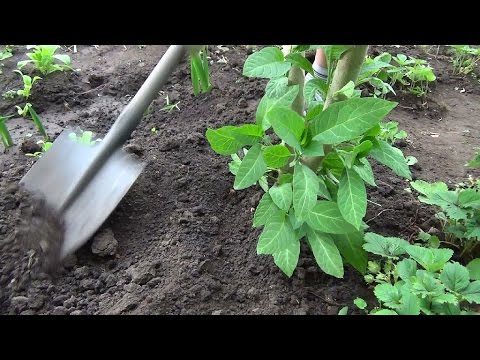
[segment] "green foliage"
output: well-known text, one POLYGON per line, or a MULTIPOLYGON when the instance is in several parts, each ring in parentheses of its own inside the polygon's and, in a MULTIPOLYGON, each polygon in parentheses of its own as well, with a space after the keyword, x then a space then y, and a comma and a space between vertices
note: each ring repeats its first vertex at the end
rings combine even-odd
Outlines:
POLYGON ((1 67, 3 67, 3 63, 1 63, 1 61, 11 57, 12 55, 12 51, 11 46, 7 45, 5 45, 4 49, 0 51, 0 74, 2 74, 2 70, 1 67))
POLYGON ((93 132, 89 131, 85 131, 79 130, 78 133, 74 132, 69 133, 69 138, 73 141, 80 144, 88 146, 92 146, 96 144, 98 142, 102 140, 100 139, 94 139, 93 132))
POLYGON ((421 202, 437 207, 440 211, 436 215, 442 225, 447 241, 455 244, 461 248, 460 256, 469 256, 478 244, 480 239, 480 184, 474 180, 470 186, 458 186, 450 191, 444 182, 428 183, 422 180, 411 182, 412 187, 421 194, 418 198, 421 202))
MULTIPOLYGON (((285 56, 277 47, 267 47, 253 54, 246 60, 243 71, 244 76, 270 79, 266 87, 265 94, 258 106, 254 124, 207 129, 206 137, 213 150, 221 155, 230 155, 232 160, 229 164, 230 172, 235 175, 234 190, 240 190, 259 184, 265 192, 256 209, 253 221, 253 227, 263 227, 257 246, 257 253, 271 255, 274 261, 287 276, 292 276, 298 261, 300 242, 305 240, 311 249, 318 265, 325 273, 340 278, 344 276, 344 263, 349 263, 362 273, 366 272, 367 258, 363 245, 364 218, 367 205, 366 183, 375 187, 373 172, 367 158, 373 157, 406 178, 412 178, 406 160, 401 151, 380 139, 372 132, 397 104, 379 98, 356 98, 350 84, 340 91, 345 100, 336 102, 324 110, 321 104, 311 108, 306 115, 301 115, 292 109, 292 104, 299 93, 299 85, 289 85, 288 76, 289 70, 296 66, 309 71, 302 53, 296 48, 285 56)), ((333 67, 348 47, 344 46, 323 46, 333 67)), ((322 84, 323 91, 328 92, 328 84, 322 84)))
POLYGON ((17 90, 16 93, 18 96, 22 96, 26 99, 28 99, 30 95, 31 89, 33 85, 36 81, 41 79, 41 78, 37 76, 33 77, 33 79, 29 76, 28 75, 24 75, 20 70, 13 70, 21 76, 23 83, 23 89, 17 90))
POLYGON ((0 137, 5 148, 7 148, 13 146, 13 142, 11 136, 7 127, 6 125, 7 119, 12 116, 5 117, 7 116, 0 116, 0 137))
POLYGON ((388 122, 380 122, 380 133, 376 137, 387 142, 394 145, 397 140, 407 139, 408 135, 407 132, 398 128, 399 122, 390 121, 388 122))
POLYGON ((69 56, 65 54, 56 54, 56 51, 61 47, 58 45, 28 45, 26 49, 33 49, 33 52, 27 53, 28 60, 19 61, 17 64, 18 69, 21 69, 28 64, 33 64, 36 69, 45 75, 58 71, 73 71, 74 69, 70 66, 71 60, 69 56))
POLYGON ((26 103, 24 107, 22 109, 20 106, 16 106, 18 114, 21 116, 26 118, 29 114, 31 116, 32 120, 37 128, 44 138, 44 140, 48 142, 49 140, 48 134, 47 134, 42 122, 40 118, 33 108, 31 103, 26 103))
POLYGON ((26 156, 34 157, 39 158, 43 155, 43 153, 47 152, 53 144, 54 143, 48 142, 46 142, 42 140, 40 140, 36 143, 40 145, 41 145, 41 151, 33 153, 27 153, 26 156))
POLYGON ((191 73, 191 77, 193 88, 194 94, 197 95, 201 93, 205 93, 209 92, 212 88, 209 77, 209 69, 207 55, 207 48, 203 46, 203 48, 190 51, 191 73))
POLYGON ((473 72, 480 58, 480 48, 474 48, 467 45, 450 45, 452 56, 451 62, 452 62, 454 70, 453 71, 454 74, 467 75, 473 72))
POLYGON ((367 282, 377 282, 373 292, 381 305, 370 312, 370 314, 379 314, 379 311, 388 310, 388 314, 412 315, 427 314, 456 315, 470 313, 469 304, 480 304, 480 281, 476 278, 478 272, 475 268, 478 263, 471 265, 470 269, 456 262, 450 261, 454 251, 449 249, 427 248, 415 244, 413 245, 400 238, 388 238, 375 234, 367 233, 364 248, 373 254, 381 256, 380 260, 369 262, 369 276, 367 282), (392 257, 392 250, 397 255, 392 257))

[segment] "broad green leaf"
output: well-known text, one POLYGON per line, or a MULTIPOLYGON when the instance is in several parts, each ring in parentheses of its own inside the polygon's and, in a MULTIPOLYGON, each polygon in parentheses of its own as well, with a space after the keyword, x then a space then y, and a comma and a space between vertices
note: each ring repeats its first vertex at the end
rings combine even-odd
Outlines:
POLYGON ((237 174, 235 178, 234 187, 235 190, 239 190, 244 189, 250 186, 255 184, 261 177, 267 169, 261 153, 261 144, 257 144, 250 148, 250 149, 243 159, 237 174))
POLYGON ((284 62, 284 56, 280 49, 273 47, 267 47, 249 56, 245 62, 243 70, 243 75, 248 77, 275 78, 283 75, 291 68, 291 64, 287 62, 284 62))
POLYGON ((441 304, 439 303, 432 303, 432 308, 435 314, 444 315, 460 315, 461 311, 458 304, 457 305, 446 303, 441 304))
POLYGON ((387 309, 383 309, 370 313, 373 315, 398 315, 395 311, 387 309))
POLYGON ((269 187, 268 182, 266 175, 263 175, 258 181, 259 186, 261 187, 264 192, 268 192, 269 191, 269 187))
POLYGON ((281 168, 287 164, 291 154, 287 147, 283 145, 272 145, 264 148, 262 152, 263 158, 267 166, 273 168, 277 169, 281 168))
POLYGON ((353 266, 357 270, 362 274, 365 274, 366 270, 368 257, 366 252, 362 246, 364 243, 364 234, 358 231, 353 233, 343 234, 336 234, 332 236, 336 245, 346 262, 353 266))
POLYGON ((378 98, 355 98, 344 101, 337 102, 331 105, 316 117, 312 122, 311 130, 312 130, 313 139, 328 144, 335 144, 350 140, 360 135, 380 122, 398 103, 383 100, 378 98))
POLYGON ((281 210, 273 203, 269 193, 265 193, 258 204, 256 210, 254 214, 253 225, 254 227, 258 227, 267 224, 272 215, 281 210))
POLYGON ((464 289, 461 293, 463 297, 467 302, 471 303, 480 304, 480 280, 476 280, 476 281, 471 282, 466 289, 464 289))
POLYGON ((304 223, 305 222, 297 217, 293 208, 290 208, 289 215, 288 213, 289 220, 294 230, 298 230, 304 223))
POLYGON ((400 290, 396 287, 388 283, 383 283, 375 286, 374 293, 378 300, 385 304, 386 306, 396 308, 401 305, 400 301, 402 297, 400 290))
POLYGON ((342 177, 340 178, 339 187, 337 195, 337 201, 339 209, 344 219, 354 226, 358 230, 362 223, 363 217, 365 216, 367 207, 367 196, 364 183, 360 176, 352 169, 345 168, 342 177))
POLYGON ((475 280, 480 280, 480 258, 476 258, 468 263, 467 266, 468 272, 469 270, 470 279, 475 280))
POLYGON ((411 245, 406 241, 402 239, 394 237, 384 237, 378 234, 372 233, 365 233, 365 239, 366 243, 362 246, 365 250, 371 253, 394 259, 401 255, 406 254, 406 248, 411 245))
POLYGON ((230 127, 230 131, 235 138, 244 145, 254 145, 262 139, 264 135, 262 128, 260 126, 253 124, 246 124, 239 126, 234 126, 230 127))
POLYGON ((348 306, 345 306, 341 308, 338 314, 339 315, 347 315, 348 313, 348 306))
POLYGON ((286 183, 290 183, 293 182, 293 175, 290 173, 286 173, 281 175, 280 176, 278 179, 278 184, 281 185, 286 183))
POLYGON ((445 183, 441 182, 429 183, 425 181, 421 180, 418 180, 410 182, 410 185, 417 191, 422 194, 427 196, 433 193, 440 192, 438 191, 443 192, 443 191, 448 192, 448 187, 445 183))
POLYGON ((376 145, 372 148, 369 155, 382 164, 390 168, 396 174, 411 180, 411 173, 404 156, 401 150, 392 146, 386 142, 382 140, 378 140, 376 145))
POLYGON ((313 119, 319 115, 323 110, 323 104, 319 104, 309 109, 305 117, 305 121, 309 121, 313 119))
MULTIPOLYGON (((325 80, 321 79, 314 78, 305 83, 304 88, 304 97, 306 104, 308 108, 316 109, 315 112, 321 112, 323 107, 323 103, 319 103, 316 98, 316 93, 320 94, 321 98, 325 100, 327 93, 328 89, 328 85, 325 80)), ((307 120, 310 120, 312 115, 310 113, 307 117, 307 120)))
POLYGON ((296 66, 306 71, 311 74, 313 74, 313 69, 312 65, 309 60, 308 60, 303 56, 299 53, 292 53, 288 55, 287 55, 285 59, 285 60, 289 62, 294 66, 296 66))
POLYGON ((297 217, 304 219, 315 205, 317 200, 317 194, 319 190, 319 183, 317 175, 307 166, 297 163, 294 168, 293 185, 293 204, 297 217))
POLYGON ((448 261, 449 261, 453 254, 453 250, 449 249, 437 249, 425 248, 420 246, 414 245, 410 245, 405 248, 406 252, 426 270, 431 272, 435 272, 441 270, 448 261))
POLYGON ((265 94, 257 107, 256 116, 256 123, 262 126, 263 130, 267 130, 271 125, 265 118, 265 114, 273 108, 290 108, 299 91, 299 85, 288 86, 288 79, 285 77, 283 78, 271 80, 267 86, 265 94))
POLYGON ((282 185, 276 185, 270 188, 269 193, 274 204, 284 211, 288 211, 291 206, 292 202, 292 183, 286 183, 282 185))
POLYGON ((460 292, 468 286, 470 282, 469 273, 467 268, 461 265, 457 262, 450 262, 445 265, 440 274, 440 279, 447 289, 456 292, 460 292))
POLYGON ((416 274, 416 278, 412 282, 411 290, 412 288, 413 293, 425 299, 427 298, 438 297, 445 293, 445 289, 439 280, 434 277, 430 272, 422 270, 418 270, 416 274))
POLYGON ((364 310, 367 306, 367 304, 365 300, 361 298, 356 298, 354 301, 354 303, 359 309, 364 310))
POLYGON ((356 230, 352 225, 345 221, 339 210, 338 206, 335 202, 322 200, 317 202, 317 203, 306 217, 306 222, 312 229, 323 232, 333 234, 345 234, 355 232, 356 230))
POLYGON ((342 150, 342 156, 345 162, 345 166, 349 168, 351 168, 354 164, 355 163, 357 158, 361 158, 365 157, 373 146, 372 142, 368 140, 365 140, 358 145, 354 147, 351 151, 346 152, 342 150))
POLYGON ((475 189, 465 189, 461 191, 460 192, 458 196, 459 205, 463 207, 468 207, 476 209, 480 209, 480 193, 475 189))
POLYGON ((239 150, 244 146, 233 134, 231 130, 232 130, 233 126, 227 126, 217 129, 207 129, 206 136, 208 141, 210 145, 214 151, 221 155, 230 155, 237 152, 239 150))
POLYGON ((294 111, 290 109, 276 107, 272 109, 267 113, 265 118, 272 126, 276 134, 289 145, 300 151, 301 151, 300 141, 305 127, 303 118, 294 111))
POLYGON ((279 243, 279 247, 277 251, 273 255, 275 264, 289 277, 291 277, 298 263, 299 256, 300 252, 300 242, 296 238, 292 239, 288 238, 281 238, 279 243))
POLYGON ((369 162, 366 158, 363 158, 359 159, 360 164, 357 164, 353 166, 353 168, 362 179, 368 184, 372 186, 376 186, 376 185, 372 168, 369 162))
POLYGON ((294 231, 284 212, 283 213, 284 216, 276 216, 272 221, 268 222, 259 238, 257 245, 257 254, 273 254, 277 251, 279 247, 279 243, 291 242, 296 241, 294 231))
POLYGON ((319 267, 326 273, 338 278, 343 278, 344 272, 343 262, 339 251, 330 235, 316 231, 308 227, 307 232, 307 239, 319 267))
POLYGON ((319 175, 318 180, 319 185, 318 190, 318 196, 319 196, 328 200, 332 200, 332 198, 329 191, 328 190, 324 180, 319 175))
POLYGON ((458 300, 456 296, 454 294, 450 293, 445 293, 441 294, 432 298, 432 303, 446 304, 450 304, 454 305, 458 304, 458 300))
POLYGON ((348 83, 339 90, 334 93, 334 96, 343 96, 347 98, 351 98, 353 96, 355 88, 355 84, 353 81, 349 81, 348 83))
POLYGON ((402 296, 400 300, 400 305, 397 309, 398 314, 401 315, 419 315, 420 313, 420 309, 418 297, 406 290, 405 290, 401 292, 402 296))
POLYGON ((396 269, 400 278, 406 282, 409 282, 412 277, 416 275, 417 268, 417 264, 414 260, 410 259, 403 259, 403 260, 397 263, 396 265, 396 269))
POLYGON ((324 145, 321 143, 317 141, 310 141, 310 142, 302 151, 303 155, 308 156, 324 156, 324 145))

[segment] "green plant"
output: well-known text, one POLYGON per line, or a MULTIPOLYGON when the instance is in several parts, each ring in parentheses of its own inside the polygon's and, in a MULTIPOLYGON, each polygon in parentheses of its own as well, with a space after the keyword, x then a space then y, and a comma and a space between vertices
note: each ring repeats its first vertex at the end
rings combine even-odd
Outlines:
POLYGON ((449 190, 446 184, 442 182, 428 183, 422 180, 411 182, 412 187, 421 194, 418 198, 421 202, 438 207, 441 211, 436 214, 442 225, 442 229, 445 235, 445 241, 461 249, 460 257, 470 256, 478 244, 480 239, 480 185, 476 180, 468 187, 457 186, 454 190, 449 190))
POLYGON ((30 95, 31 89, 33 85, 36 81, 42 79, 39 77, 34 75, 33 80, 30 76, 26 75, 25 75, 19 70, 15 70, 13 71, 17 73, 21 76, 23 83, 23 89, 17 90, 16 93, 18 96, 22 96, 26 99, 28 99, 30 95))
POLYGON ((101 139, 93 139, 93 132, 89 131, 83 131, 79 131, 80 134, 73 132, 69 134, 69 138, 75 142, 85 145, 90 146, 92 146, 101 141, 101 139))
POLYGON ((6 125, 6 121, 12 116, 0 116, 0 137, 5 148, 7 148, 13 146, 13 142, 10 134, 8 129, 6 125))
POLYGON ((396 94, 393 88, 393 84, 387 82, 388 79, 387 72, 392 73, 395 69, 398 69, 391 64, 392 56, 387 51, 373 58, 367 57, 360 71, 356 84, 357 87, 363 84, 369 84, 373 91, 373 96, 385 98, 390 93, 396 94))
POLYGON ((165 98, 166 102, 164 106, 163 106, 161 110, 169 113, 175 109, 180 110, 178 106, 179 102, 173 103, 175 104, 170 104, 170 102, 168 94, 167 94, 165 98))
POLYGON ((21 116, 26 118, 28 114, 31 116, 32 120, 37 128, 44 138, 45 141, 49 141, 49 138, 47 133, 40 118, 37 114, 33 108, 31 103, 26 103, 24 107, 22 109, 20 106, 16 106, 18 114, 21 116))
POLYGON ((393 276, 383 278, 381 283, 375 286, 374 293, 381 306, 374 309, 369 313, 377 314, 383 310, 387 310, 388 314, 415 315, 422 313, 427 315, 438 314, 458 315, 471 313, 468 304, 480 304, 480 288, 478 259, 467 268, 457 262, 450 261, 453 254, 452 249, 436 248, 427 248, 417 245, 413 245, 402 239, 393 237, 385 237, 372 233, 366 233, 365 238, 366 242, 363 246, 365 250, 386 260, 391 266, 390 272, 393 276))
POLYGON ((60 47, 59 45, 28 45, 26 49, 33 49, 33 52, 25 54, 31 60, 27 60, 19 61, 17 64, 18 69, 22 69, 26 65, 32 62, 36 69, 40 71, 43 75, 47 75, 56 71, 75 70, 70 66, 71 60, 69 56, 65 54, 54 54, 60 47))
POLYGON ((42 140, 40 140, 36 143, 40 145, 41 145, 41 151, 33 153, 27 153, 26 156, 34 157, 39 158, 41 157, 43 153, 47 152, 53 144, 54 143, 48 142, 46 142, 42 140))
POLYGON ((191 78, 193 87, 193 91, 196 96, 201 93, 205 93, 211 90, 212 86, 209 79, 209 69, 207 55, 207 47, 200 46, 198 47, 192 47, 189 49, 191 65, 191 78))
POLYGON ((388 142, 393 145, 396 141, 397 140, 399 140, 406 139, 408 136, 407 132, 403 130, 399 131, 398 124, 400 123, 392 121, 388 121, 390 122, 380 122, 380 133, 377 137, 381 139, 388 142))
MULTIPOLYGON (((0 62, 12 56, 12 50, 10 46, 8 45, 6 45, 3 50, 0 50, 0 62)), ((1 67, 3 67, 3 65, 1 62, 0 65, 0 74, 2 74, 2 70, 1 67)))
POLYGON ((480 58, 480 48, 473 48, 468 45, 449 45, 453 56, 451 60, 454 68, 453 73, 456 74, 462 74, 467 75, 473 71, 480 58))
POLYGON ((253 221, 253 227, 263 227, 257 246, 257 253, 272 255, 275 263, 287 276, 291 276, 297 265, 302 238, 308 243, 319 266, 325 273, 340 278, 344 275, 343 261, 347 262, 364 274, 367 263, 366 252, 362 249, 367 197, 365 183, 375 187, 374 175, 367 157, 371 157, 390 168, 398 175, 410 179, 411 175, 407 162, 401 151, 377 137, 381 129, 379 123, 397 104, 378 98, 356 98, 352 88, 365 57, 367 46, 324 45, 331 75, 328 83, 318 79, 309 81, 304 87, 304 71, 311 71, 311 64, 304 58, 303 51, 319 46, 294 46, 286 56, 277 47, 267 47, 249 56, 244 65, 243 74, 248 77, 259 77, 269 79, 264 96, 258 105, 255 123, 207 130, 206 137, 213 150, 219 154, 231 156, 230 171, 235 177, 233 188, 238 191, 258 184, 265 192, 256 209, 253 221), (320 91, 325 102, 316 104, 311 91, 320 91), (305 101, 310 109, 303 116, 305 101))

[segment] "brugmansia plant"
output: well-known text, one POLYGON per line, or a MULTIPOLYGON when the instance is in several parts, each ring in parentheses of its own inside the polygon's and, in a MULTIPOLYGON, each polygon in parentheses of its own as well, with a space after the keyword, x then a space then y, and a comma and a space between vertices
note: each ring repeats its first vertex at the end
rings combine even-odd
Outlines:
POLYGON ((363 247, 367 198, 366 185, 376 186, 369 157, 392 169, 398 175, 411 180, 411 174, 405 158, 400 150, 377 138, 381 130, 379 124, 397 104, 378 98, 360 98, 353 86, 366 56, 368 46, 324 46, 328 61, 329 78, 327 82, 317 79, 304 83, 304 71, 312 73, 312 66, 304 55, 304 51, 321 46, 292 46, 286 56, 277 47, 267 47, 249 56, 244 65, 243 74, 248 77, 269 78, 264 95, 258 106, 254 123, 207 130, 206 136, 213 150, 219 154, 231 156, 230 171, 235 175, 234 190, 243 190, 258 183, 265 192, 256 209, 253 221, 253 227, 263 227, 257 246, 257 253, 272 255, 275 263, 287 276, 291 276, 296 268, 300 252, 300 243, 304 240, 308 243, 320 268, 326 273, 339 278, 344 276, 344 260, 364 274, 368 257, 363 247), (318 101, 314 93, 319 93, 325 101, 318 101), (306 103, 308 111, 303 111, 306 103))

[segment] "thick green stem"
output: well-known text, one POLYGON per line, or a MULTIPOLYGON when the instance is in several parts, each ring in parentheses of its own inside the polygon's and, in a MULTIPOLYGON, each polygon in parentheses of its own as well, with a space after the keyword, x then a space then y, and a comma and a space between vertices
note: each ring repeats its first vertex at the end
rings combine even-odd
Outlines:
POLYGON ((292 109, 297 112, 301 116, 303 116, 304 108, 304 94, 303 96, 304 80, 305 78, 303 69, 302 69, 294 65, 290 70, 288 79, 289 81, 289 86, 295 85, 299 85, 299 91, 295 99, 292 104, 292 109))
MULTIPOLYGON (((365 59, 369 45, 355 45, 348 49, 339 60, 332 79, 324 106, 324 110, 333 103, 339 100, 334 94, 345 86, 348 82, 357 80, 361 67, 365 59)), ((305 165, 309 166, 312 170, 316 171, 320 165, 324 157, 305 157, 302 161, 305 165)), ((325 154, 331 151, 331 146, 327 145, 324 149, 325 154)))

